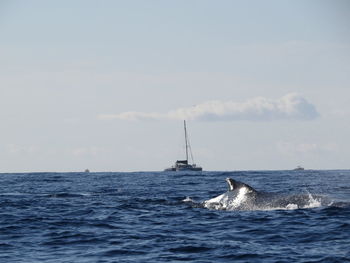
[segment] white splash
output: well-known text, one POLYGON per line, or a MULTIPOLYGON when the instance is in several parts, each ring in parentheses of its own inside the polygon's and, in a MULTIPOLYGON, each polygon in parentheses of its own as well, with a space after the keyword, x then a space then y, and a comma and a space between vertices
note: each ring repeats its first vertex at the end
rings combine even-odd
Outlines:
POLYGON ((181 201, 183 202, 194 202, 190 197, 186 197, 186 198, 181 201))
POLYGON ((209 209, 213 209, 220 210, 218 209, 229 210, 234 210, 240 206, 247 198, 246 194, 249 193, 249 189, 245 187, 241 187, 243 188, 240 188, 236 196, 234 198, 234 192, 230 191, 211 199, 205 201, 203 206, 209 209))
POLYGON ((228 198, 228 193, 224 193, 224 194, 218 196, 214 198, 204 201, 204 207, 208 208, 209 209, 214 209, 218 210, 219 209, 223 209, 225 205, 228 201, 229 197, 228 198))
POLYGON ((305 208, 313 208, 320 207, 322 205, 320 200, 319 200, 315 198, 309 193, 308 192, 309 201, 309 205, 304 207, 305 208))
POLYGON ((241 187, 243 188, 240 188, 236 198, 234 199, 230 202, 228 202, 227 210, 232 210, 238 208, 247 198, 246 194, 250 191, 245 187, 241 187))
POLYGON ((294 210, 299 208, 297 204, 288 204, 285 208, 285 210, 294 210))

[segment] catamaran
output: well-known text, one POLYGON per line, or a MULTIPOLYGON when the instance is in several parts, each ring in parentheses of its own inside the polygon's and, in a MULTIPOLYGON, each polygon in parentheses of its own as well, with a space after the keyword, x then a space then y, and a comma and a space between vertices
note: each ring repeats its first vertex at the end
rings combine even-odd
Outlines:
POLYGON ((177 160, 173 166, 169 168, 167 168, 163 171, 202 171, 202 167, 198 166, 194 163, 193 156, 187 133, 186 125, 186 121, 184 119, 184 123, 185 141, 185 145, 186 159, 184 160, 177 160), (190 153, 192 164, 189 163, 189 153, 190 153))

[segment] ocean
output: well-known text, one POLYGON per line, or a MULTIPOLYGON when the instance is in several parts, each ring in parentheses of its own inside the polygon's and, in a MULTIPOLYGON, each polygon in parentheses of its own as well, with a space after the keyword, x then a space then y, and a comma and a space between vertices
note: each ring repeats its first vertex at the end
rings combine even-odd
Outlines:
POLYGON ((350 262, 350 170, 306 170, 304 171, 275 171, 175 172, 141 172, 125 173, 121 172, 79 173, 0 173, 0 262, 56 262, 98 262, 102 263, 117 262, 317 262, 350 262), (238 200, 231 200, 231 206, 212 207, 204 206, 205 202, 226 192, 228 188, 225 178, 231 178, 249 185, 259 191, 290 196, 310 196, 305 205, 299 206, 293 202, 276 207, 265 205, 261 207, 246 207, 237 205, 238 200), (327 200, 326 205, 319 200, 327 200))

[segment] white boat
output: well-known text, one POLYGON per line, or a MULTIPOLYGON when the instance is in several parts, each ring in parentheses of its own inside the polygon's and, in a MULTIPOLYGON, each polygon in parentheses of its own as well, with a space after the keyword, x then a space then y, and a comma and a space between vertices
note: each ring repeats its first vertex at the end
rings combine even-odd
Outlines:
POLYGON ((177 160, 173 166, 169 168, 167 168, 163 171, 202 171, 202 167, 196 165, 193 160, 193 156, 189 141, 187 133, 186 122, 184 119, 184 123, 185 141, 185 145, 186 159, 184 160, 177 160), (189 152, 190 152, 192 163, 193 164, 189 163, 189 152))

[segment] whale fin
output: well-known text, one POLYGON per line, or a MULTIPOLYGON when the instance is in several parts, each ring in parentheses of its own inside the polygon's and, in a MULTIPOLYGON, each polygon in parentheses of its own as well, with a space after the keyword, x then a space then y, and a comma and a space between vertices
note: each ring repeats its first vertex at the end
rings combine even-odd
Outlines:
POLYGON ((233 191, 240 188, 245 187, 250 191, 255 192, 256 192, 256 190, 250 186, 241 182, 233 180, 232 178, 226 178, 226 181, 229 187, 229 191, 233 191))

